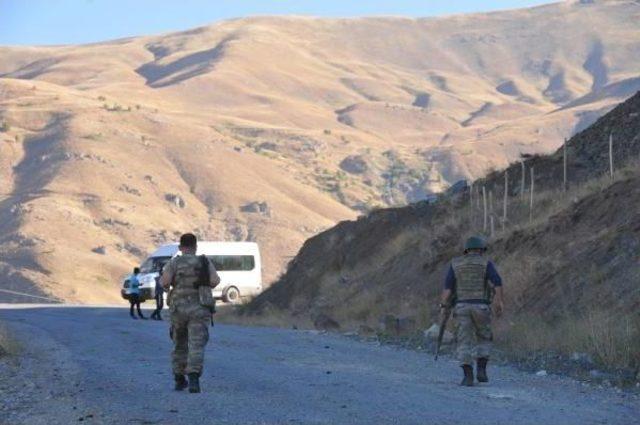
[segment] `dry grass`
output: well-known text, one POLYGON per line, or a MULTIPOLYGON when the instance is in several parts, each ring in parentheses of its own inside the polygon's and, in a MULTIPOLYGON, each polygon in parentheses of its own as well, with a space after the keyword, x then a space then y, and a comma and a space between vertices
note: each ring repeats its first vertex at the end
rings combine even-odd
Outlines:
POLYGON ((223 306, 218 308, 218 312, 215 316, 214 320, 219 323, 246 326, 272 327, 279 328, 289 328, 293 327, 303 329, 312 329, 313 325, 308 317, 293 318, 288 312, 274 308, 269 310, 262 315, 242 314, 244 310, 243 304, 236 306, 223 306))
MULTIPOLYGON (((555 352, 569 356, 573 353, 588 353, 596 363, 607 368, 637 369, 640 365, 640 319, 612 306, 610 311, 598 310, 605 308, 587 304, 580 306, 577 314, 574 302, 582 289, 571 285, 546 286, 544 272, 548 270, 561 271, 570 259, 554 252, 568 253, 562 250, 568 243, 567 234, 548 232, 549 219, 556 215, 565 215, 573 211, 577 202, 597 202, 601 194, 615 184, 639 175, 637 162, 618 170, 614 179, 604 176, 571 188, 566 192, 548 190, 535 195, 535 220, 529 221, 528 205, 520 202, 520 198, 511 197, 510 222, 505 231, 496 232, 490 255, 496 258, 500 272, 506 281, 507 313, 504 319, 496 322, 496 336, 500 346, 520 358, 527 358, 533 353, 555 352), (530 241, 530 247, 514 249, 510 241, 530 241), (543 312, 531 315, 531 305, 536 303, 543 312), (542 248, 531 240, 545 243, 542 248)), ((452 245, 478 229, 471 226, 471 212, 468 202, 444 202, 441 206, 442 211, 429 222, 427 232, 416 231, 413 238, 408 228, 381 242, 370 256, 338 273, 354 280, 368 282, 365 286, 356 286, 350 289, 339 282, 335 271, 324 271, 312 276, 323 283, 321 291, 310 303, 304 296, 300 303, 293 302, 290 311, 307 311, 303 307, 319 309, 317 300, 325 300, 321 306, 340 324, 342 330, 358 330, 362 324, 380 332, 380 319, 389 313, 397 317, 414 317, 419 328, 428 328, 437 317, 436 298, 441 278, 416 274, 403 274, 396 264, 411 251, 420 252, 417 261, 427 261, 429 270, 439 270, 437 263, 443 261, 442 249, 448 250, 452 245), (405 288, 402 283, 427 278, 430 288, 418 302, 409 296, 398 299, 388 297, 389 285, 398 290, 405 288), (385 282, 380 277, 387 264, 395 265, 388 277, 393 281, 385 282), (325 302, 331 294, 340 294, 344 303, 325 302), (417 246, 415 241, 425 237, 425 233, 429 236, 417 246)), ((246 318, 251 323, 259 322, 287 327, 293 323, 290 315, 281 310, 271 309, 263 314, 246 318)), ((587 285, 602 285, 607 283, 606 271, 596 268, 594 264, 587 264, 582 275, 587 285)), ((595 225, 599 228, 612 225, 604 220, 574 229, 570 236, 578 241, 588 240, 595 225)), ((594 302, 587 296, 585 303, 594 302)))
MULTIPOLYGON (((494 238, 508 238, 513 232, 536 228, 547 223, 550 217, 568 209, 576 202, 585 197, 605 190, 613 184, 637 175, 640 161, 634 160, 628 163, 622 168, 616 170, 613 180, 608 174, 590 180, 580 185, 570 185, 565 193, 561 188, 562 181, 558 181, 558 190, 545 190, 534 193, 533 205, 533 217, 530 221, 530 206, 529 181, 527 180, 526 195, 523 202, 519 196, 511 196, 508 200, 508 208, 507 223, 504 233, 501 228, 503 201, 503 187, 498 185, 492 188, 494 192, 494 209, 495 231, 494 238)), ((482 201, 478 209, 475 199, 473 208, 468 204, 463 208, 449 216, 447 224, 452 225, 458 225, 460 220, 468 222, 470 229, 483 234, 483 216, 482 201)), ((486 234, 490 236, 490 226, 488 226, 486 234)))
POLYGON ((569 356, 573 353, 588 353, 598 365, 614 368, 625 368, 637 370, 640 366, 640 318, 614 319, 609 312, 601 311, 590 311, 581 316, 572 316, 568 315, 554 322, 542 321, 539 316, 519 316, 498 333, 498 344, 516 356, 528 359, 532 353, 547 352, 554 352, 569 356))
MULTIPOLYGON (((563 311, 554 311, 556 319, 552 322, 538 316, 518 315, 518 311, 529 301, 520 292, 531 285, 532 276, 545 267, 554 266, 564 259, 551 256, 544 252, 532 252, 527 256, 509 256, 499 263, 502 276, 508 277, 509 286, 508 301, 512 312, 509 325, 501 327, 497 333, 501 345, 509 351, 521 357, 527 357, 533 352, 557 352, 568 356, 575 352, 587 353, 599 364, 606 367, 640 369, 640 318, 636 315, 625 315, 615 311, 594 310, 586 311, 581 316, 569 312, 570 304, 565 306, 563 311)), ((613 180, 607 175, 589 181, 582 185, 570 188, 567 192, 557 191, 545 191, 535 196, 534 203, 536 207, 534 221, 528 222, 528 207, 523 206, 512 215, 516 218, 506 232, 497 234, 496 238, 507 239, 515 232, 539 229, 545 226, 549 218, 564 211, 570 210, 575 203, 584 198, 604 191, 616 183, 638 175, 638 162, 634 161, 616 172, 613 180)), ((607 277, 598 269, 585 270, 585 280, 602 283, 607 277)), ((554 234, 549 234, 546 238, 555 238, 554 234)))
POLYGON ((19 343, 9 332, 6 327, 0 324, 0 358, 7 356, 14 356, 20 353, 21 347, 19 343))

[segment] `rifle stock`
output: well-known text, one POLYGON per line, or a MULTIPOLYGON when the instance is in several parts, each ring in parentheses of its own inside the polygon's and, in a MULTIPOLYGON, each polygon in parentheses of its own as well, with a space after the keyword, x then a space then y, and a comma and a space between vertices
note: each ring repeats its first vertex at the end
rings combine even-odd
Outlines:
POLYGON ((440 323, 438 338, 436 348, 435 357, 435 361, 438 361, 439 354, 443 339, 446 328, 447 323, 450 317, 452 310, 451 306, 450 308, 446 308, 440 323))

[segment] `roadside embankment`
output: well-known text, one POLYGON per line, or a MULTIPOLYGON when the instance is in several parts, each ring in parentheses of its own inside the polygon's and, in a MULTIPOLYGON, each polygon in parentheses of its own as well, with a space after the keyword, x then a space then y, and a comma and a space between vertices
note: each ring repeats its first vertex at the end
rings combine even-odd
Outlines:
POLYGON ((640 217, 635 206, 640 204, 640 92, 567 142, 567 182, 563 180, 564 149, 551 155, 530 158, 461 189, 441 195, 435 203, 421 202, 404 207, 376 210, 353 221, 346 221, 308 240, 276 283, 239 311, 242 321, 277 321, 300 327, 309 322, 317 329, 406 338, 424 345, 423 333, 438 321, 438 297, 451 258, 461 255, 463 240, 473 234, 482 234, 489 240, 489 254, 505 281, 506 315, 495 323, 495 339, 505 357, 542 370, 568 371, 580 365, 580 374, 600 377, 613 372, 628 384, 636 384, 640 367, 640 297, 636 282, 640 272, 640 217))
POLYGON ((19 354, 20 349, 20 345, 18 341, 10 332, 5 325, 0 322, 0 359, 8 357, 12 357, 19 354))

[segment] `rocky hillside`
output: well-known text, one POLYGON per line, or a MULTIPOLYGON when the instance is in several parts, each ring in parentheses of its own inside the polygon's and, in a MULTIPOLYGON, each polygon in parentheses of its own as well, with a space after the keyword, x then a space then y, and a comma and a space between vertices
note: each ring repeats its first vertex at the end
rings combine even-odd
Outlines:
MULTIPOLYGON (((631 160, 640 156, 640 96, 636 94, 605 115, 598 119, 595 124, 580 132, 566 142, 567 170, 567 187, 578 186, 589 180, 610 173, 609 148, 609 138, 612 142, 614 170, 626 165, 631 160)), ((525 156, 520 160, 525 162, 528 170, 533 167, 539 189, 556 189, 561 187, 563 180, 563 170, 564 150, 560 149, 550 155, 525 156)), ((512 180, 509 193, 515 194, 519 192, 522 173, 522 163, 516 163, 506 169, 512 180)), ((484 185, 491 187, 502 184, 505 170, 501 170, 476 181, 476 188, 484 185)), ((525 178, 531 178, 529 174, 525 178)))
POLYGON ((257 240, 262 246, 267 283, 276 278, 307 238, 337 223, 376 208, 400 205, 425 199, 459 180, 481 177, 490 169, 501 169, 522 156, 553 152, 565 136, 571 136, 640 88, 640 6, 636 0, 571 1, 523 10, 425 19, 383 18, 335 19, 263 17, 232 20, 178 33, 125 39, 79 46, 0 47, 0 259, 0 280, 3 286, 79 302, 116 300, 118 277, 156 245, 174 240, 179 233, 192 229, 205 239, 257 240))
MULTIPOLYGON (((614 323, 640 331, 640 293, 636 282, 640 272, 640 217, 635 206, 640 205, 640 97, 638 93, 569 141, 571 188, 562 193, 562 163, 557 160, 561 152, 526 160, 527 172, 533 163, 540 172, 534 184, 541 189, 534 199, 533 218, 529 221, 528 194, 525 203, 516 189, 508 194, 509 217, 504 232, 499 225, 490 241, 490 255, 496 262, 505 281, 507 298, 507 327, 525 318, 534 318, 541 329, 550 324, 564 331, 563 323, 590 323, 591 315, 603 315, 614 323), (615 139, 615 160, 618 168, 614 180, 608 177, 608 136, 612 131, 615 139)), ((425 326, 435 319, 437 299, 450 257, 460 254, 464 238, 473 233, 482 232, 483 214, 475 202, 470 206, 469 187, 456 194, 442 195, 436 203, 423 202, 404 207, 376 211, 355 221, 347 221, 307 241, 282 278, 249 306, 248 311, 264 315, 280 310, 290 315, 294 321, 329 316, 345 329, 366 325, 376 328, 381 317, 387 314, 412 317, 425 326)), ((502 194, 503 174, 497 174, 474 184, 502 194)), ((513 176, 520 172, 520 164, 508 169, 513 176)))

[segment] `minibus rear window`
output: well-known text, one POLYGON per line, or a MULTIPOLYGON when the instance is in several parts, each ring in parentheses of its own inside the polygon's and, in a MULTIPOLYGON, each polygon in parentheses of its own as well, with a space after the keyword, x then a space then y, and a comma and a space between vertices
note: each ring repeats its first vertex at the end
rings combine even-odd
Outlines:
POLYGON ((218 255, 209 257, 212 261, 217 271, 252 271, 255 267, 255 260, 254 256, 248 255, 218 255))

